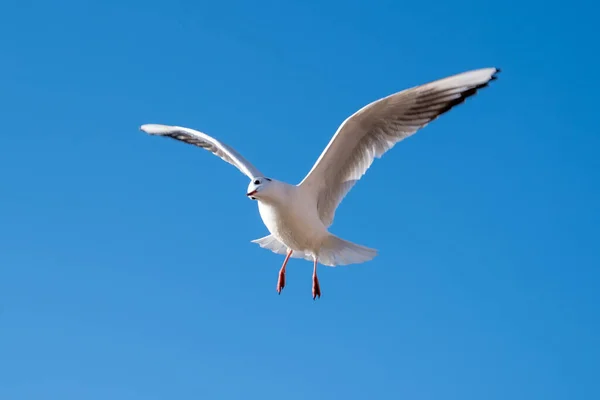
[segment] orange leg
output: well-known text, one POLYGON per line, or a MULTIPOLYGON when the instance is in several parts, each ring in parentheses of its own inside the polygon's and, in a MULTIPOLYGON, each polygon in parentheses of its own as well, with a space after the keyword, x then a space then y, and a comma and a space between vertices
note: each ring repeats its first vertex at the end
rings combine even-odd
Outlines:
POLYGON ((285 286, 285 277, 286 267, 287 263, 293 252, 293 250, 289 250, 284 261, 279 273, 278 283, 277 284, 277 291, 279 295, 285 286))
POLYGON ((313 298, 314 301, 317 296, 320 298, 321 294, 320 287, 317 275, 317 267, 318 261, 316 257, 314 261, 313 278, 313 286, 312 288, 313 298))

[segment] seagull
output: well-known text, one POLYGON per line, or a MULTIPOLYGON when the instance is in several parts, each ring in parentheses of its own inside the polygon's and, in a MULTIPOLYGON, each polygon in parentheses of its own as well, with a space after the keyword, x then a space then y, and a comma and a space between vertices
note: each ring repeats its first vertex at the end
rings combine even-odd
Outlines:
POLYGON ((377 250, 347 241, 329 232, 337 207, 349 191, 366 172, 376 158, 380 158, 397 143, 412 135, 438 117, 475 94, 498 77, 499 68, 483 68, 465 72, 400 91, 366 105, 344 120, 312 168, 300 183, 294 185, 279 181, 264 174, 230 146, 204 133, 186 127, 155 124, 144 124, 139 128, 148 134, 167 137, 206 149, 237 168, 251 180, 245 194, 249 199, 257 201, 261 218, 270 235, 250 241, 268 250, 285 256, 279 275, 276 289, 279 294, 285 286, 286 266, 290 258, 300 258, 313 262, 312 289, 313 300, 322 295, 317 274, 318 263, 330 267, 362 263, 372 260, 377 254, 377 250))

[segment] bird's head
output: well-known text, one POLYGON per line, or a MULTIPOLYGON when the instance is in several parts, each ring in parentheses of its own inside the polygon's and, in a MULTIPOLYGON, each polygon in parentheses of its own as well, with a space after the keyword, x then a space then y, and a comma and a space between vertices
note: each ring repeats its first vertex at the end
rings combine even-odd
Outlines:
POLYGON ((260 199, 264 197, 269 195, 269 193, 272 189, 273 183, 272 179, 265 177, 255 177, 250 183, 247 190, 247 195, 250 199, 255 200, 260 199))

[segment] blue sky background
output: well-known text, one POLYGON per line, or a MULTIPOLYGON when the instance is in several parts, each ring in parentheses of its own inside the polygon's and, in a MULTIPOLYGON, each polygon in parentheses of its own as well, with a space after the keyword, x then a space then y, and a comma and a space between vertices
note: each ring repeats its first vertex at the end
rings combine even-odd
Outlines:
POLYGON ((10 1, 0 5, 0 105, 2 120, 0 135, 0 398, 4 400, 303 399, 582 399, 600 398, 599 271, 600 137, 597 124, 597 7, 590 2, 368 1, 10 1), (150 137, 137 130, 142 123, 178 124, 199 129, 232 145, 269 175, 295 184, 304 177, 343 119, 370 101, 405 88, 466 70, 491 66, 504 69, 495 84, 399 145, 376 163, 342 203, 331 231, 346 239, 378 249, 381 254, 369 264, 319 269, 323 298, 312 302, 310 262, 290 260, 287 285, 280 297, 274 291, 282 258, 249 242, 266 234, 255 204, 244 196, 247 178, 209 153, 171 140, 150 137))

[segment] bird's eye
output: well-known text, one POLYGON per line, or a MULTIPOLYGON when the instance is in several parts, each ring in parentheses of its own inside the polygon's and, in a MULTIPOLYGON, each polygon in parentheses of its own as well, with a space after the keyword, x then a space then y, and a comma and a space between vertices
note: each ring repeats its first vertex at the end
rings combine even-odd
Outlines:
POLYGON ((255 180, 254 183, 256 185, 260 184, 260 181, 259 180, 255 180))

